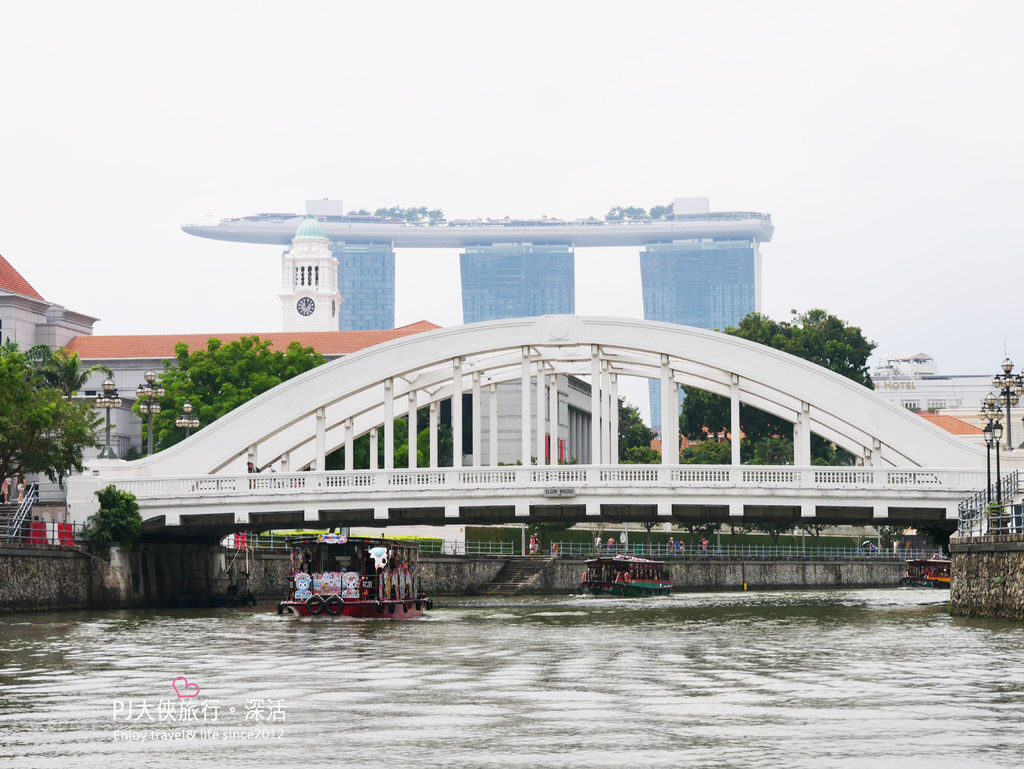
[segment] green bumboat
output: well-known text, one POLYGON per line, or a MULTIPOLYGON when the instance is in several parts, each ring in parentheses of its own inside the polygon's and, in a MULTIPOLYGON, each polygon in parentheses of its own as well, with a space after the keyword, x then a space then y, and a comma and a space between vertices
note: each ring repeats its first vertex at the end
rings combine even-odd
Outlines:
POLYGON ((672 586, 665 563, 636 557, 619 555, 612 557, 602 557, 586 561, 587 570, 583 575, 581 583, 581 591, 597 595, 607 595, 621 597, 643 597, 669 594, 672 586))

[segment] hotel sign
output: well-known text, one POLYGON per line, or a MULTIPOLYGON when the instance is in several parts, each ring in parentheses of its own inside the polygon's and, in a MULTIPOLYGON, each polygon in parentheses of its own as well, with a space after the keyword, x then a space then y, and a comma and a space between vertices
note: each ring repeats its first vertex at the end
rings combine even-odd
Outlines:
POLYGON ((897 390, 916 390, 916 382, 911 380, 903 381, 887 381, 875 382, 876 389, 897 390))

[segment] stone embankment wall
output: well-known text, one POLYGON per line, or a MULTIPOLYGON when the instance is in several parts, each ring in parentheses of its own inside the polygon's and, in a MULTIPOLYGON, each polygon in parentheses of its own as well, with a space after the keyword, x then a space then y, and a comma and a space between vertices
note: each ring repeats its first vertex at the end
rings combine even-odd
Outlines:
MULTIPOLYGON (((286 594, 292 565, 287 554, 266 552, 252 553, 248 565, 233 552, 206 545, 144 544, 132 552, 111 548, 106 559, 59 547, 6 545, 0 548, 0 611, 40 610, 174 605, 180 591, 218 588, 225 571, 237 577, 238 570, 249 569, 249 591, 263 599, 279 599, 286 594)), ((854 561, 742 561, 707 558, 674 562, 670 566, 677 591, 739 590, 750 589, 817 588, 887 586, 896 585, 904 570, 902 562, 862 560, 854 561)), ((507 561, 497 557, 424 556, 419 564, 422 589, 432 595, 471 595, 496 577, 507 561)), ((543 571, 523 592, 542 594, 571 593, 578 588, 585 563, 580 559, 557 559, 547 563, 543 571)), ((1024 550, 1016 552, 1016 577, 1010 578, 1006 559, 985 568, 991 571, 989 603, 994 595, 1013 590, 1019 615, 1021 587, 1024 583, 1024 550)), ((1012 606, 1014 599, 1006 595, 1003 603, 1012 606)), ((988 610, 989 616, 1005 616, 988 610)))
POLYGON ((1024 534, 1005 534, 951 539, 951 585, 950 612, 959 616, 975 616, 1017 620, 1024 620, 1024 534))
MULTIPOLYGON (((709 558, 670 562, 669 567, 675 591, 688 592, 723 590, 768 589, 867 587, 897 586, 906 569, 902 561, 861 559, 848 561, 775 560, 722 560, 709 558)), ((583 561, 566 559, 554 562, 542 581, 544 592, 568 592, 578 588, 585 565, 583 561)))
POLYGON ((90 588, 94 580, 92 559, 86 554, 57 546, 35 545, 28 546, 17 543, 5 543, 0 549, 0 611, 47 610, 91 607, 90 588))

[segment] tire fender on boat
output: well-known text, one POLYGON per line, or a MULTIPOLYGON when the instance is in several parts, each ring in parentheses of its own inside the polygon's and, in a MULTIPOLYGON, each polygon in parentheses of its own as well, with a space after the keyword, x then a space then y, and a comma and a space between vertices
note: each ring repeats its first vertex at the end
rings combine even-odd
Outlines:
POLYGON ((320 615, 324 608, 324 602, 321 596, 317 595, 314 595, 306 600, 305 604, 307 609, 311 615, 316 616, 320 615))
POLYGON ((382 602, 378 600, 377 602, 376 600, 376 608, 378 613, 380 614, 384 613, 384 606, 382 602))
POLYGON ((339 615, 342 611, 343 603, 341 598, 337 595, 331 595, 326 602, 326 609, 328 614, 333 615, 339 615))

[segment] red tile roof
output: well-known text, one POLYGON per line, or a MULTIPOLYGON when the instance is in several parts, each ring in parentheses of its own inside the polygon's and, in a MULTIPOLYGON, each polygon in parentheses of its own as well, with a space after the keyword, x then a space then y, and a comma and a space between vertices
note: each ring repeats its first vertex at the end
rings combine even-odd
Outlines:
POLYGON ((136 358, 155 359, 173 358, 175 345, 183 341, 191 350, 205 349, 210 338, 216 338, 227 344, 244 336, 258 336, 262 340, 273 340, 272 348, 283 349, 294 340, 327 356, 348 354, 384 342, 410 335, 439 328, 436 324, 425 320, 390 330, 306 332, 276 332, 175 334, 161 335, 77 336, 66 345, 66 349, 77 353, 82 360, 130 359, 136 358))
POLYGON ((42 297, 4 257, 0 254, 0 291, 5 291, 26 296, 45 301, 42 297))
POLYGON ((938 414, 933 412, 919 411, 917 414, 950 433, 957 435, 979 435, 983 433, 982 429, 976 426, 955 417, 948 415, 938 414))

